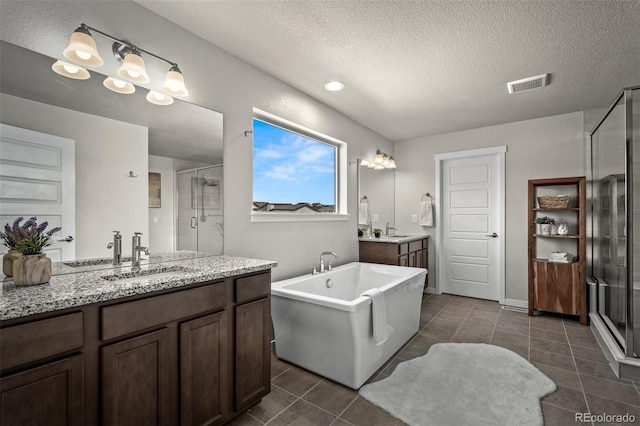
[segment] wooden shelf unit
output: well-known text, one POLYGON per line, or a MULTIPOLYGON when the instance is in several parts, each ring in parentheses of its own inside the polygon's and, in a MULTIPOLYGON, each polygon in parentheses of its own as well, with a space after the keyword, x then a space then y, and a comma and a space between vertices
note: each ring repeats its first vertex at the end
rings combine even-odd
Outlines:
POLYGON ((586 244, 586 177, 565 177, 561 178, 536 179, 528 181, 528 315, 533 316, 535 310, 546 311, 578 316, 581 324, 587 325, 586 244), (535 217, 543 217, 547 213, 559 213, 572 230, 570 235, 541 235, 536 232, 535 217), (571 262, 556 262, 548 260, 549 253, 538 247, 541 242, 546 242, 547 246, 570 246, 575 259, 571 262), (537 197, 547 195, 558 195, 558 192, 571 195, 568 208, 539 208, 537 197))

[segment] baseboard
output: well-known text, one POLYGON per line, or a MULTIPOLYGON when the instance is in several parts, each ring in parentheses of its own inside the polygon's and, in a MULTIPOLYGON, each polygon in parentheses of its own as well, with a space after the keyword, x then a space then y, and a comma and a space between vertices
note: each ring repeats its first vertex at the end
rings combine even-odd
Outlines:
POLYGON ((436 289, 432 287, 425 287, 423 293, 432 294, 437 294, 436 291, 436 289))
POLYGON ((511 306, 519 308, 528 309, 528 301, 524 300, 510 299, 505 299, 503 304, 506 306, 511 306))

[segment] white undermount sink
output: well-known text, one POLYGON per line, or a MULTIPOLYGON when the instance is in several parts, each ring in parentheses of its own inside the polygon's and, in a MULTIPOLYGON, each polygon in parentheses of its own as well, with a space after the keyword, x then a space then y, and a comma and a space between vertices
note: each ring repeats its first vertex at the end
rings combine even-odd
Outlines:
POLYGON ((124 284, 138 282, 144 280, 168 279, 182 276, 192 271, 186 268, 178 266, 172 266, 168 267, 163 267, 151 269, 147 269, 138 271, 133 271, 103 276, 101 278, 108 281, 119 284, 124 284))

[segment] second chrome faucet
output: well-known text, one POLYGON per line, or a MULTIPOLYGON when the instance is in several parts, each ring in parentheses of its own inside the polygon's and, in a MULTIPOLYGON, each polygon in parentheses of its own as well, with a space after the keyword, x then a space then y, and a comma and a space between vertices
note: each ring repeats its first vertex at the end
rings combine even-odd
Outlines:
MULTIPOLYGON (((134 232, 134 235, 132 239, 132 270, 140 270, 141 253, 148 255, 150 255, 149 248, 141 246, 141 232, 134 232)), ((121 265, 123 260, 122 253, 122 237, 119 231, 114 231, 113 241, 107 245, 107 249, 113 249, 113 265, 121 265)))
POLYGON ((140 270, 141 252, 147 255, 151 255, 150 254, 149 248, 141 246, 141 238, 142 232, 134 232, 134 235, 132 239, 132 270, 140 270))

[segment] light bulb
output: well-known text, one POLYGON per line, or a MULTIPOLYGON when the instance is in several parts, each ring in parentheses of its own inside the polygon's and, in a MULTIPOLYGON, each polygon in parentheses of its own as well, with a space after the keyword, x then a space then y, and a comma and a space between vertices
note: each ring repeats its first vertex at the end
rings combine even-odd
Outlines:
POLYGON ((124 81, 117 79, 113 79, 113 85, 121 89, 125 87, 126 87, 126 83, 124 81))
POLYGON ((76 49, 76 54, 80 59, 87 60, 91 58, 93 54, 85 52, 77 50, 76 49))
POLYGON ((153 91, 149 91, 149 92, 146 97, 147 101, 154 104, 163 106, 170 105, 174 102, 174 99, 171 97, 158 92, 153 91))
POLYGON ((72 74, 76 74, 79 72, 79 68, 75 66, 68 64, 64 64, 63 67, 68 73, 72 74))
POLYGON ((79 67, 69 63, 63 61, 57 60, 52 66, 52 70, 58 74, 68 78, 83 80, 90 78, 90 74, 85 68, 79 67))

